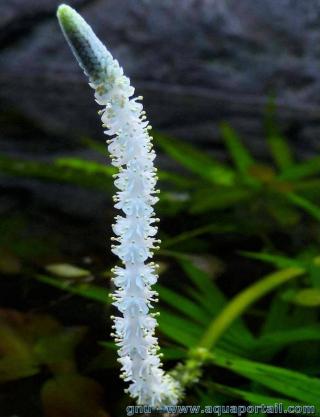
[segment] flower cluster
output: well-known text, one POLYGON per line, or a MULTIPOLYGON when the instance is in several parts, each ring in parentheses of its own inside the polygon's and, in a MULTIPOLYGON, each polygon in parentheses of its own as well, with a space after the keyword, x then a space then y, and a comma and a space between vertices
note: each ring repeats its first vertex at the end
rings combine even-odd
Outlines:
POLYGON ((114 268, 114 282, 117 289, 113 294, 114 304, 123 315, 114 319, 114 336, 119 349, 119 361, 122 365, 123 379, 131 382, 128 391, 132 397, 137 399, 138 404, 154 406, 170 405, 177 402, 179 387, 177 382, 163 371, 161 364, 157 338, 155 336, 156 314, 150 312, 152 302, 156 301, 157 293, 150 288, 157 280, 156 270, 158 265, 148 261, 160 242, 155 237, 157 230, 155 224, 160 220, 155 217, 153 206, 158 200, 156 187, 157 177, 154 165, 155 152, 152 148, 151 138, 148 132, 150 128, 141 103, 141 97, 133 98, 134 90, 118 63, 107 50, 80 15, 64 4, 58 8, 58 17, 63 31, 76 57, 90 80, 90 84, 95 90, 95 97, 98 104, 105 107, 100 112, 105 132, 110 138, 107 142, 113 165, 119 168, 115 178, 115 185, 118 190, 114 198, 116 208, 123 213, 117 216, 113 229, 115 235, 112 250, 122 261, 122 265, 114 268))

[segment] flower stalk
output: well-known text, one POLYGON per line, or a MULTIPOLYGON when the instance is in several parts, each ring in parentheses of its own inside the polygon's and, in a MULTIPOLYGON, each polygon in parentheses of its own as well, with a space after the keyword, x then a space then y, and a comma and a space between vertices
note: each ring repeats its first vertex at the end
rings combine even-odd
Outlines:
POLYGON ((142 405, 149 405, 155 407, 176 404, 180 391, 179 384, 162 370, 158 342, 155 336, 156 314, 149 311, 153 308, 152 303, 157 301, 157 293, 150 288, 157 280, 157 265, 149 261, 160 242, 155 236, 157 232, 156 223, 160 220, 155 217, 153 206, 158 200, 156 187, 157 177, 154 161, 156 155, 152 147, 150 129, 141 101, 142 97, 133 97, 134 90, 119 64, 96 36, 90 27, 78 13, 67 5, 60 5, 57 13, 61 28, 76 58, 90 81, 90 85, 95 91, 96 102, 104 108, 99 112, 103 125, 106 129, 104 133, 111 138, 107 141, 112 163, 118 170, 114 183, 118 190, 114 197, 115 207, 123 213, 115 218, 112 252, 120 258, 122 265, 113 269, 116 290, 113 295, 113 303, 123 315, 119 317, 114 317, 114 337, 119 349, 119 361, 122 366, 122 378, 130 383, 128 393, 142 405))

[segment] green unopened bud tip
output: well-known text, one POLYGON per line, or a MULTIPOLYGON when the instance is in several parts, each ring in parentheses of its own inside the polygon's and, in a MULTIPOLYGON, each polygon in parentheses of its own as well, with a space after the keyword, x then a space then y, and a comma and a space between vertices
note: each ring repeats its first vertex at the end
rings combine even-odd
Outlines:
POLYGON ((101 76, 103 76, 104 64, 105 57, 107 53, 105 48, 100 41, 95 35, 91 28, 76 10, 65 4, 61 4, 57 10, 57 17, 64 35, 81 67, 90 78, 92 82, 101 82, 101 76))
POLYGON ((62 26, 65 26, 76 13, 74 9, 73 9, 69 6, 65 4, 62 4, 58 7, 57 12, 57 16, 62 26))
POLYGON ((73 12, 73 9, 69 6, 65 4, 61 4, 58 8, 57 10, 57 14, 59 18, 61 18, 65 17, 69 14, 73 12))

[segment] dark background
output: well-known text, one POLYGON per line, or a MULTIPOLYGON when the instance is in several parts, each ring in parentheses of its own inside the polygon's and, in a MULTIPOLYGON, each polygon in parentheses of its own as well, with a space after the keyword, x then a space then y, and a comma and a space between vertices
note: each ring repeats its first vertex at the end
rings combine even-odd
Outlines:
MULTIPOLYGON (((297 155, 302 158, 318 151, 320 86, 320 1, 278 0, 182 0, 140 1, 132 0, 84 1, 78 0, 69 2, 82 13, 130 76, 138 94, 143 94, 146 111, 154 127, 183 139, 223 157, 224 153, 216 124, 225 119, 237 130, 256 155, 265 156, 263 120, 266 104, 270 96, 275 97, 278 108, 278 124, 293 144, 297 155)), ((53 156, 70 154, 90 157, 79 141, 85 135, 104 141, 91 90, 87 87, 85 78, 76 64, 60 31, 55 16, 55 10, 59 2, 50 0, 1 0, 0 5, 0 143, 1 151, 20 156, 45 160, 53 156)), ((98 218, 105 203, 95 196, 93 200, 67 187, 44 186, 28 181, 13 181, 1 178, 2 198, 19 184, 25 202, 41 194, 41 203, 56 207, 69 213, 98 218)), ((6 207, 7 199, 0 207, 6 207)))

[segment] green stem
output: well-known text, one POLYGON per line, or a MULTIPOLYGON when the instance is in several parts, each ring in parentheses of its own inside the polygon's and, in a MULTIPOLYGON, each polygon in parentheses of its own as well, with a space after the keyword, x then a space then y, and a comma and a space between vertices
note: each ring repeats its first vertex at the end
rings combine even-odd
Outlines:
POLYGON ((259 281, 253 284, 235 296, 216 318, 215 317, 209 325, 199 345, 200 348, 211 350, 221 336, 232 323, 237 318, 252 304, 263 296, 275 288, 292 279, 303 274, 305 271, 301 268, 292 267, 290 268, 284 269, 268 275, 259 281))

